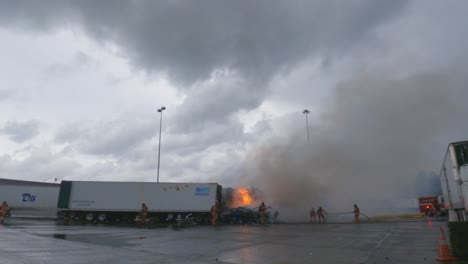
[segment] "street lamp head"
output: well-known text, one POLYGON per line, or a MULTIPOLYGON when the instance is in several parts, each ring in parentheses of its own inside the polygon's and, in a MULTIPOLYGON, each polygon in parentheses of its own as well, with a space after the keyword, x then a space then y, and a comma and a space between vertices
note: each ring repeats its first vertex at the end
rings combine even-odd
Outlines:
POLYGON ((310 111, 306 109, 304 109, 303 112, 303 114, 307 114, 306 115, 310 113, 310 111))
POLYGON ((161 108, 156 111, 158 112, 163 112, 161 111, 166 110, 166 107, 162 106, 164 107, 161 107, 161 108))

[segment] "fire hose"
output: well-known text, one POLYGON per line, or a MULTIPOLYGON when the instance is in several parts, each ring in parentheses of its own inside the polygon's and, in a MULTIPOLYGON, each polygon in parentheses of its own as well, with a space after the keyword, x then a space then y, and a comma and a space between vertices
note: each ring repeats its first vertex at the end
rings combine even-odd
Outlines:
MULTIPOLYGON (((325 213, 328 215, 339 215, 350 214, 354 214, 354 212, 342 212, 340 213, 325 213)), ((359 213, 359 215, 362 215, 368 218, 370 218, 370 217, 363 213, 359 213)))

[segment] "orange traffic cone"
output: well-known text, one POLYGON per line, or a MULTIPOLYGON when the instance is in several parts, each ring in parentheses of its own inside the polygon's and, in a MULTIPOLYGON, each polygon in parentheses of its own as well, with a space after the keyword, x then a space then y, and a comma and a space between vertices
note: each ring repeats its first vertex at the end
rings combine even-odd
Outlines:
POLYGON ((440 227, 441 235, 441 236, 439 239, 439 257, 435 259, 439 261, 452 261, 457 259, 451 255, 451 251, 449 247, 448 243, 446 239, 444 231, 442 227, 440 227))

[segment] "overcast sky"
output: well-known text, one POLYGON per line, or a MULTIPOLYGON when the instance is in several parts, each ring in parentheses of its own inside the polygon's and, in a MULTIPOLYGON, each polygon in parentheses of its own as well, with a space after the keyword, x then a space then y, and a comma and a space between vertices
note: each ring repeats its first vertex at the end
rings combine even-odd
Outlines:
POLYGON ((156 181, 159 120, 158 108, 164 105, 160 181, 209 181, 231 186, 256 183, 251 178, 270 180, 261 174, 291 173, 285 170, 295 160, 302 160, 296 168, 316 170, 330 178, 345 172, 351 175, 375 174, 376 170, 365 169, 372 157, 390 160, 378 165, 390 174, 415 175, 419 171, 439 171, 446 146, 449 142, 468 139, 466 100, 468 93, 468 34, 467 19, 468 3, 464 1, 342 0, 304 1, 226 1, 212 0, 190 1, 65 0, 21 1, 0 0, 0 174, 2 178, 48 181, 57 179, 156 181), (341 171, 325 170, 319 164, 348 164, 341 171), (307 144, 305 117, 301 111, 309 109, 310 144, 307 144), (272 159, 269 155, 286 153, 291 149, 304 154, 272 159), (303 164, 316 164, 311 169, 303 164))

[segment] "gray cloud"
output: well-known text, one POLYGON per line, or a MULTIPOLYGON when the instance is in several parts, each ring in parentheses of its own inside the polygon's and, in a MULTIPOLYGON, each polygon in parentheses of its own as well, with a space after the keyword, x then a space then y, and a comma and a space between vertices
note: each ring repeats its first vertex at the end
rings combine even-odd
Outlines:
MULTIPOLYGON (((61 128, 55 135, 54 144, 66 144, 64 155, 71 156, 76 154, 95 155, 107 162, 100 162, 87 168, 82 168, 82 172, 70 173, 75 177, 106 179, 126 179, 147 181, 155 179, 158 151, 158 129, 153 120, 142 118, 129 121, 125 117, 108 122, 80 124, 70 124, 61 128)), ((239 121, 232 119, 226 124, 207 123, 202 127, 189 133, 179 132, 169 132, 165 129, 163 130, 161 151, 161 180, 166 181, 187 180, 188 175, 193 180, 211 180, 220 175, 232 174, 232 166, 239 164, 241 160, 240 156, 245 150, 245 145, 250 139, 245 137, 242 132, 242 127, 239 121)))
POLYGON ((175 133, 173 132, 163 134, 163 141, 162 146, 177 154, 191 154, 194 152, 199 152, 214 145, 223 144, 243 144, 248 141, 248 138, 243 134, 242 125, 239 121, 233 120, 227 120, 223 123, 211 123, 205 122, 203 126, 196 130, 184 132, 183 131, 175 133))
POLYGON ((12 91, 14 90, 0 89, 0 102, 6 100, 12 96, 14 92, 12 91))
POLYGON ((254 108, 263 98, 263 92, 257 92, 257 89, 236 74, 229 73, 214 74, 208 81, 196 83, 187 94, 186 98, 182 105, 178 107, 172 120, 176 121, 172 127, 174 131, 194 132, 210 126, 213 123, 217 123, 229 125, 229 115, 243 108, 254 108))
POLYGON ((87 65, 91 63, 91 60, 89 56, 85 53, 81 51, 75 53, 75 55, 70 61, 66 62, 54 63, 56 64, 51 65, 46 69, 46 73, 55 76, 63 76, 67 75, 76 74, 81 68, 82 67, 87 65))
POLYGON ((55 143, 67 143, 71 144, 81 151, 87 154, 98 155, 107 155, 120 156, 135 147, 152 138, 156 133, 156 128, 151 120, 139 119, 129 120, 119 119, 113 121, 89 124, 86 127, 81 124, 72 124, 64 127, 57 132, 55 139, 55 143))
POLYGON ((133 180, 146 181, 153 180, 150 171, 138 167, 139 163, 135 162, 130 162, 124 163, 112 160, 99 160, 90 162, 83 164, 74 157, 70 155, 67 150, 59 152, 52 151, 50 143, 43 142, 35 145, 30 145, 25 148, 17 151, 26 158, 20 160, 15 159, 14 156, 8 155, 0 156, 0 169, 2 178, 6 178, 53 182, 56 177, 59 180, 114 180, 133 180))
POLYGON ((0 167, 2 172, 1 177, 4 178, 9 178, 25 180, 54 181, 55 177, 59 180, 75 176, 78 174, 77 172, 83 169, 80 164, 70 159, 63 158, 61 154, 62 153, 54 154, 49 147, 41 146, 34 146, 30 145, 20 151, 28 154, 24 160, 18 160, 9 155, 0 156, 0 167))
POLYGON ((29 140, 33 138, 39 134, 39 122, 37 121, 32 120, 30 121, 21 122, 15 121, 8 121, 3 127, 0 131, 8 136, 12 140, 20 143, 29 140))

